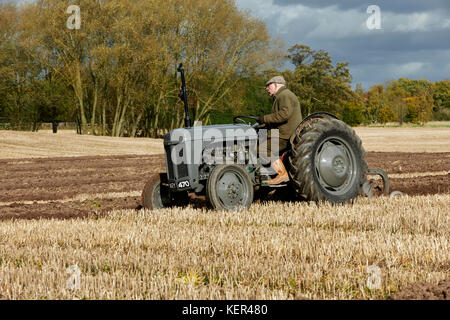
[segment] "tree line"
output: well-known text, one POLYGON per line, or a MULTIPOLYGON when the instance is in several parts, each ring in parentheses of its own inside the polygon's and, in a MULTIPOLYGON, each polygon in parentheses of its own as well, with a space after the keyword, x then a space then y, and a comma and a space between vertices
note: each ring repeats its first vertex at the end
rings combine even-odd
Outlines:
POLYGON ((178 97, 180 82, 176 69, 178 63, 183 62, 186 70, 191 117, 205 124, 228 123, 238 114, 261 115, 270 112, 271 101, 264 89, 264 81, 276 74, 283 74, 293 92, 299 97, 304 115, 320 110, 333 112, 350 124, 396 121, 405 122, 425 122, 433 118, 449 119, 450 84, 448 80, 432 83, 425 80, 401 79, 373 87, 364 92, 359 84, 354 91, 351 87, 352 78, 347 62, 332 63, 330 55, 324 50, 313 50, 302 43, 283 51, 283 45, 271 39, 264 22, 237 8, 234 0, 168 0, 163 2, 155 0, 79 0, 81 29, 69 29, 66 25, 69 15, 66 10, 73 1, 61 0, 39 0, 18 6, 12 3, 0 4, 0 122, 7 122, 12 129, 37 131, 41 122, 76 121, 80 133, 101 135, 157 137, 171 129, 183 126, 183 106, 178 97), (281 70, 288 59, 296 67, 291 70, 281 70))

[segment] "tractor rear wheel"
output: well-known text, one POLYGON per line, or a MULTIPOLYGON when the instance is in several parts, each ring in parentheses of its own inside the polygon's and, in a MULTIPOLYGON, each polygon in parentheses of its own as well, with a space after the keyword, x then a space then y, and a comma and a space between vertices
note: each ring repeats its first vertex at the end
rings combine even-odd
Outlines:
POLYGON ((221 210, 236 210, 240 208, 249 208, 253 200, 254 193, 252 181, 246 170, 242 166, 235 164, 225 165, 227 164, 222 164, 215 167, 212 171, 207 182, 206 195, 207 199, 211 204, 214 209, 221 210))
POLYGON ((367 164, 365 160, 365 151, 362 146, 362 142, 353 129, 340 120, 329 117, 311 119, 310 123, 305 124, 302 129, 293 140, 292 153, 289 159, 289 173, 298 194, 303 195, 307 200, 318 201, 324 200, 336 203, 341 203, 349 201, 361 194, 363 185, 366 180, 367 164))
POLYGON ((155 174, 149 179, 144 188, 142 192, 142 204, 144 208, 151 209, 158 209, 167 208, 175 206, 186 206, 189 202, 189 196, 186 191, 178 192, 171 192, 166 182, 166 173, 161 173, 159 174, 155 174))

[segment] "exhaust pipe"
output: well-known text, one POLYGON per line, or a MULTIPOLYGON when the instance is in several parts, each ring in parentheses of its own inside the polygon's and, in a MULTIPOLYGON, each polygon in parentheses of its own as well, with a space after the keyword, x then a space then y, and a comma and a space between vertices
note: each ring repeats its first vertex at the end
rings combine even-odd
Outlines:
POLYGON ((184 103, 185 112, 185 116, 184 120, 186 129, 191 127, 191 120, 189 116, 188 102, 187 97, 187 90, 185 80, 184 68, 182 63, 180 63, 177 69, 177 71, 181 73, 182 86, 181 87, 179 95, 180 99, 182 99, 184 103))

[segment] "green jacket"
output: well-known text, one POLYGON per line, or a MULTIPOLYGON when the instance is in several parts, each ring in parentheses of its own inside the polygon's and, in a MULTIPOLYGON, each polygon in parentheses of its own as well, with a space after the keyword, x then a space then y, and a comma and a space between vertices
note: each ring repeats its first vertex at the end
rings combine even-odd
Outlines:
POLYGON ((264 121, 267 128, 279 128, 279 137, 285 139, 289 139, 300 122, 301 122, 302 118, 301 110, 299 101, 296 95, 284 86, 280 88, 275 95, 274 102, 272 109, 272 113, 264 116, 264 121))

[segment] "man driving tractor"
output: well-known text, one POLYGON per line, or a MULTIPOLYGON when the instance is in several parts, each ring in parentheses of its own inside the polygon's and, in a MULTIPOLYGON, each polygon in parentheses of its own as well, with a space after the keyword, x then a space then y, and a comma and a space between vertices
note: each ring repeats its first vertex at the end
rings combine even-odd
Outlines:
POLYGON ((143 207, 151 209, 166 208, 175 205, 186 206, 189 202, 189 192, 204 194, 213 208, 220 210, 235 210, 242 207, 249 208, 254 200, 254 192, 266 187, 281 187, 291 182, 290 187, 283 189, 296 197, 300 196, 309 201, 328 201, 332 203, 344 203, 364 194, 370 196, 372 186, 368 183, 367 176, 369 172, 381 175, 385 183, 385 190, 389 190, 389 182, 386 174, 378 169, 368 169, 362 142, 353 129, 329 112, 314 112, 303 120, 299 102, 294 93, 287 89, 285 80, 280 76, 275 77, 266 82, 266 90, 274 99, 271 113, 261 117, 240 115, 233 118, 233 124, 202 126, 201 130, 214 130, 218 138, 213 140, 208 136, 202 136, 201 144, 190 122, 183 65, 181 63, 177 69, 181 74, 182 84, 180 98, 183 98, 185 109, 185 127, 175 129, 165 134, 164 145, 166 160, 166 171, 154 175, 147 182, 142 193, 143 207), (239 153, 233 153, 228 158, 228 144, 233 137, 233 151, 240 152, 238 141, 245 141, 244 157, 248 163, 208 163, 202 160, 198 163, 177 162, 186 154, 177 150, 190 150, 192 156, 204 159, 211 148, 219 159, 241 160, 239 153), (254 145, 265 137, 259 144, 259 161, 254 162, 254 145), (276 129, 269 138, 262 129, 264 125, 268 129, 276 129), (267 169, 259 165, 269 164, 273 174, 268 174, 267 169), (247 118, 258 121, 251 125, 246 122, 247 118))
MULTIPOLYGON (((286 87, 286 80, 281 76, 276 76, 266 82, 266 91, 273 97, 274 101, 271 114, 265 115, 258 118, 257 123, 264 124, 267 129, 279 129, 279 137, 268 137, 260 146, 260 150, 266 148, 268 156, 276 160, 271 163, 271 166, 278 175, 268 181, 269 185, 277 185, 289 181, 289 177, 285 167, 279 155, 283 153, 287 148, 289 144, 289 139, 302 119, 300 104, 296 95, 286 87), (271 140, 279 138, 279 154, 273 154, 271 150, 271 140)), ((269 164, 270 159, 263 159, 269 164)), ((262 158, 264 157, 260 154, 262 158)))

